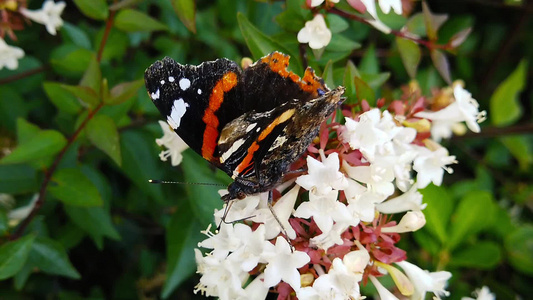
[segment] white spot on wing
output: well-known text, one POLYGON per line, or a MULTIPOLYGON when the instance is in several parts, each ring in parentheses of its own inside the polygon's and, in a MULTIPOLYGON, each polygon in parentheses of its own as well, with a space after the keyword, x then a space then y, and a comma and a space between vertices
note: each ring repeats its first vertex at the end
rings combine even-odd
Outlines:
POLYGON ((227 151, 223 153, 220 159, 220 162, 223 163, 236 151, 245 143, 245 139, 240 139, 236 141, 232 144, 232 146, 227 151))
POLYGON ((268 151, 271 151, 283 145, 287 140, 287 138, 285 136, 281 135, 279 136, 278 136, 272 145, 269 149, 268 151))
POLYGON ((250 132, 253 128, 254 129, 257 124, 258 123, 253 123, 251 124, 247 127, 245 131, 246 131, 246 133, 250 132))
POLYGON ((161 80, 160 82, 162 86, 163 85, 165 84, 165 80, 161 80))
POLYGON ((158 88, 157 91, 153 93, 151 93, 151 96, 152 100, 158 100, 160 96, 160 91, 158 88))
POLYGON ((172 128, 175 129, 179 127, 181 122, 181 118, 185 115, 186 111, 189 106, 189 104, 185 102, 182 98, 178 98, 180 99, 175 100, 171 110, 171 114, 167 117, 167 121, 172 128))
POLYGON ((168 79, 169 82, 174 82, 174 80, 175 80, 173 76, 169 76, 168 79))
POLYGON ((181 89, 185 91, 186 90, 190 87, 191 83, 189 79, 185 78, 183 78, 179 80, 179 85, 181 89))
POLYGON ((202 90, 200 89, 198 89, 197 92, 200 96, 202 94, 202 90))

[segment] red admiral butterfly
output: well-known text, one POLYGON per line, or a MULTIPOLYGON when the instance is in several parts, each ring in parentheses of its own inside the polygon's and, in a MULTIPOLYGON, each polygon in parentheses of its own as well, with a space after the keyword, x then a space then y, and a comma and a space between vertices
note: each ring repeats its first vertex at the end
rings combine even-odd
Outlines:
POLYGON ((168 57, 154 63, 145 71, 145 82, 150 98, 173 129, 190 147, 204 158, 231 176, 235 181, 228 186, 229 194, 223 196, 222 200, 242 199, 247 195, 272 190, 288 171, 291 164, 302 155, 317 134, 320 125, 342 102, 343 86, 330 91, 321 78, 317 77, 311 68, 307 68, 302 78, 286 69, 289 63, 289 56, 278 52, 272 52, 244 70, 240 69, 236 63, 224 58, 206 62, 196 66, 182 65, 168 57))

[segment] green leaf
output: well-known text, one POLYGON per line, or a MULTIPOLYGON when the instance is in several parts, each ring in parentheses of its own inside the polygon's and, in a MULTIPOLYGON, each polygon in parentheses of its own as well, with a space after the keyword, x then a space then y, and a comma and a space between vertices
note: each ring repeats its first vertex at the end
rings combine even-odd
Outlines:
POLYGON ((99 63, 97 60, 95 55, 93 55, 88 67, 83 76, 81 80, 79 85, 84 87, 88 87, 95 91, 98 96, 100 93, 100 87, 102 80, 102 76, 99 63))
POLYGON ((357 93, 354 79, 356 76, 359 77, 361 76, 359 72, 356 67, 351 60, 348 60, 347 65, 344 71, 343 85, 346 89, 344 95, 348 98, 347 103, 355 103, 357 93))
POLYGON ((513 267, 527 275, 532 276, 533 274, 533 226, 529 225, 520 228, 508 235, 505 240, 505 247, 507 251, 509 261, 513 267))
POLYGON ((78 76, 84 73, 88 66, 94 54, 91 50, 86 49, 77 47, 71 44, 65 44, 61 46, 56 48, 55 48, 51 55, 50 62, 56 73, 62 76, 67 76, 74 77, 78 78, 78 76))
POLYGON ((23 119, 27 117, 30 108, 17 90, 6 85, 3 85, 0 89, 0 127, 13 133, 15 133, 17 128, 17 119, 23 119))
POLYGON ((349 23, 343 18, 337 15, 333 14, 327 14, 325 18, 326 21, 328 25, 328 27, 333 34, 333 36, 337 33, 341 32, 349 28, 349 23))
POLYGON ((98 207, 90 207, 86 208, 73 206, 65 206, 64 208, 66 213, 71 221, 87 233, 94 241, 98 249, 103 249, 103 238, 108 237, 114 240, 120 240, 120 236, 114 227, 110 214, 104 208, 98 207))
POLYGON ((333 78, 333 63, 330 59, 324 68, 324 70, 321 76, 325 83, 328 87, 334 87, 336 86, 333 78))
POLYGON ((437 40, 438 36, 437 32, 444 22, 447 20, 448 16, 444 14, 433 14, 430 10, 426 2, 422 2, 422 7, 424 18, 425 25, 428 38, 433 41, 437 40))
MULTIPOLYGON (((187 197, 197 220, 199 220, 201 224, 207 224, 213 222, 213 212, 215 208, 221 209, 223 203, 220 198, 218 191, 222 188, 219 186, 186 185, 186 189, 188 193, 187 197), (198 199, 202 199, 202 201, 198 201, 198 199)), ((188 151, 183 152, 183 160, 181 165, 184 173, 184 178, 186 182, 202 182, 217 183, 224 185, 226 182, 215 177, 215 174, 210 167, 208 163, 198 155, 192 151, 188 150, 188 151)), ((224 173, 219 171, 218 170, 218 174, 224 173)), ((228 176, 222 175, 226 178, 228 176)))
POLYGON ((166 279, 162 292, 162 298, 167 298, 182 282, 196 272, 196 266, 194 250, 202 239, 200 232, 204 226, 196 219, 189 205, 181 205, 173 215, 166 229, 167 258, 166 279))
POLYGON ((495 216, 495 204, 491 193, 484 191, 471 191, 460 201, 451 224, 450 235, 445 245, 448 249, 453 250, 460 244, 465 241, 473 235, 487 227, 491 224, 495 216))
POLYGON ((374 106, 375 104, 375 95, 374 91, 370 88, 370 86, 359 77, 355 76, 354 78, 354 82, 356 90, 357 99, 361 101, 365 100, 371 105, 369 106, 374 106))
POLYGON ((494 268, 501 260, 501 251, 499 245, 494 242, 490 241, 482 242, 478 242, 470 246, 462 248, 456 253, 453 254, 450 260, 450 265, 457 267, 461 267, 481 269, 485 270, 494 268))
POLYGON ((388 80, 391 74, 389 72, 385 72, 376 74, 370 74, 361 72, 361 79, 373 90, 379 90, 384 83, 388 80))
POLYGON ((411 79, 415 79, 416 75, 417 68, 420 62, 421 56, 421 52, 419 46, 414 42, 410 40, 404 39, 396 36, 396 43, 404 66, 407 72, 411 79))
POLYGON ((103 201, 97 189, 91 181, 77 168, 65 168, 56 171, 52 177, 52 180, 56 185, 49 186, 48 191, 56 198, 68 205, 83 206, 103 206, 103 201))
POLYGON ((42 271, 49 274, 63 276, 75 279, 81 278, 80 274, 76 270, 72 265, 65 250, 61 244, 51 239, 42 237, 38 237, 32 245, 28 261, 30 263, 42 271))
POLYGON ((499 139, 505 146, 509 151, 517 160, 519 164, 520 170, 526 171, 530 170, 530 167, 533 163, 533 151, 531 141, 528 137, 524 135, 525 136, 510 136, 499 138, 499 139))
POLYGON ((370 74, 378 74, 379 72, 379 63, 376 54, 375 47, 372 43, 364 54, 362 59, 359 65, 359 68, 360 72, 370 74))
POLYGON ((163 162, 161 162, 155 149, 155 145, 153 137, 134 131, 125 131, 120 135, 121 139, 121 152, 123 161, 128 162, 122 165, 121 171, 143 191, 158 201, 163 201, 164 198, 161 185, 150 184, 147 180, 157 178, 163 178, 163 162))
POLYGON ((522 60, 515 70, 497 87, 490 100, 490 115, 492 124, 499 127, 503 127, 515 123, 523 113, 520 105, 518 96, 525 86, 527 76, 528 64, 527 60, 522 60))
POLYGON ((27 142, 31 140, 37 135, 41 132, 41 129, 37 126, 31 123, 24 119, 20 118, 18 119, 17 120, 17 137, 19 145, 27 142))
POLYGON ((64 22, 61 28, 61 33, 65 40, 70 41, 77 46, 87 49, 92 49, 91 42, 86 32, 79 28, 79 27, 72 24, 68 22, 64 22))
POLYGON ((7 242, 0 247, 0 280, 2 280, 11 277, 21 270, 24 265, 25 264, 31 249, 32 244, 35 238, 35 235, 27 235, 15 241, 7 242))
POLYGON ((25 193, 29 192, 36 191, 38 187, 37 180, 37 171, 33 168, 27 165, 23 164, 14 164, 12 165, 0 165, 0 193, 12 194, 25 193))
POLYGON ((406 28, 408 32, 416 35, 421 37, 425 37, 426 35, 426 29, 425 25, 424 14, 422 13, 416 13, 411 16, 405 25, 406 28))
POLYGON ((14 164, 28 162, 51 156, 56 154, 66 145, 67 141, 60 132, 53 130, 43 130, 34 135, 31 139, 20 144, 8 155, 0 160, 0 164, 14 164))
POLYGON ((2 209, 1 211, 0 209, 0 236, 4 236, 7 232, 9 228, 9 221, 8 216, 6 211, 2 209))
POLYGON ((60 83, 54 82, 44 82, 43 87, 50 101, 56 106, 58 110, 62 111, 68 114, 76 114, 80 113, 83 108, 78 99, 68 91, 64 89, 60 83))
POLYGON ((98 20, 104 20, 108 18, 109 13, 107 4, 105 0, 74 0, 74 2, 83 14, 90 18, 98 20))
POLYGON ((151 31, 166 30, 168 29, 166 25, 149 16, 142 12, 136 10, 130 9, 123 9, 118 12, 115 18, 114 25, 119 29, 127 32, 144 31, 151 31))
MULTIPOLYGON (((252 55, 255 61, 266 55, 274 51, 280 51, 286 54, 290 54, 291 53, 282 46, 263 33, 258 29, 247 19, 245 15, 239 12, 237 16, 238 21, 241 32, 252 55)), ((291 66, 295 73, 300 74, 303 72, 303 68, 300 62, 291 55, 293 57, 291 60, 292 65, 291 66)))
POLYGON ((76 97, 81 101, 82 101, 89 106, 94 108, 95 107, 100 103, 100 98, 95 90, 89 87, 83 86, 77 86, 71 85, 61 84, 61 87, 76 97))
MULTIPOLYGON (((128 34, 113 27, 107 34, 107 41, 104 48, 102 53, 102 57, 101 61, 105 63, 106 62, 111 60, 122 61, 126 54, 130 42, 128 34)), ((96 35, 94 44, 99 46, 106 31, 105 27, 102 27, 96 35)))
POLYGON ((179 18, 182 22, 191 32, 196 33, 196 26, 195 21, 196 9, 194 0, 172 0, 172 5, 175 11, 179 18))
POLYGON ((336 52, 344 52, 348 51, 350 52, 361 47, 361 44, 356 42, 351 39, 344 36, 340 34, 337 34, 332 36, 330 43, 326 46, 325 50, 327 51, 336 52))
POLYGON ((443 187, 439 187, 431 184, 420 191, 423 196, 423 202, 428 204, 424 211, 426 218, 426 225, 423 229, 428 231, 438 238, 441 244, 445 244, 448 238, 447 233, 447 226, 454 206, 454 202, 447 190, 443 187))
POLYGON ((139 80, 128 82, 121 83, 113 87, 110 92, 110 96, 108 99, 104 99, 106 104, 114 105, 122 103, 128 100, 137 95, 138 90, 144 85, 144 79, 139 79, 139 80))
POLYGON ((431 59, 432 57, 433 64, 446 83, 451 84, 451 79, 450 68, 448 60, 446 56, 441 51, 436 49, 432 49, 430 52, 431 59))
POLYGON ((118 131, 116 126, 113 120, 109 117, 105 115, 97 115, 91 119, 88 123, 86 128, 86 132, 87 136, 91 143, 111 157, 116 164, 120 166, 121 164, 121 155, 119 137, 118 131))

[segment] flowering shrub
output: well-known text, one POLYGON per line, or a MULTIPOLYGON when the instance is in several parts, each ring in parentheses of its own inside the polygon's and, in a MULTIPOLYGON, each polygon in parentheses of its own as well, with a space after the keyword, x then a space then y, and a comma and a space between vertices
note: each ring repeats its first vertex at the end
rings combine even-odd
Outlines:
MULTIPOLYGON (((204 233, 209 237, 198 245, 211 251, 204 257, 197 248, 196 257, 199 272, 202 276, 196 290, 210 296, 217 296, 223 299, 236 299, 265 298, 270 288, 279 294, 278 299, 287 299, 295 296, 301 299, 357 299, 363 296, 358 285, 370 280, 378 289, 381 298, 394 298, 393 294, 382 286, 378 278, 390 275, 401 295, 423 300, 428 291, 439 297, 450 294, 444 288, 452 273, 444 271, 429 273, 406 261, 407 253, 395 245, 402 239, 400 233, 416 231, 425 225, 422 197, 418 190, 431 184, 441 185, 445 170, 451 173, 450 164, 457 163, 454 156, 449 156, 447 149, 432 140, 428 133, 434 124, 421 117, 434 118, 436 114, 448 112, 451 125, 472 120, 481 120, 477 102, 457 83, 454 89, 455 99, 450 99, 449 104, 437 112, 429 112, 433 99, 397 100, 390 108, 391 112, 369 107, 367 103, 362 103, 363 110, 355 112, 355 106, 347 106, 342 111, 344 122, 332 121, 322 126, 316 142, 310 146, 305 161, 294 163, 307 169, 307 174, 297 177, 294 187, 280 186, 291 189, 274 201, 274 210, 279 221, 273 218, 265 202, 267 198, 260 195, 249 196, 230 208, 227 217, 231 220, 245 220, 244 223, 222 224, 218 232, 213 234, 208 230, 204 233), (400 222, 392 221, 391 214, 403 213, 400 222), (252 278, 261 282, 243 287, 252 278), (423 123, 429 126, 408 127, 416 123, 423 123), (411 176, 411 170, 416 171, 416 182, 411 176), (405 274, 395 268, 394 263, 402 268, 405 274), (458 108, 466 100, 468 107, 458 108), (299 193, 301 187, 309 192, 299 193)), ((216 224, 221 223, 222 211, 215 212, 216 224)), ((480 125, 468 125, 478 132, 480 125)))
POLYGON ((533 292, 529 280, 532 275, 531 182, 532 170, 530 90, 527 85, 530 4, 525 1, 421 2, 400 0, 356 0, 216 1, 0 0, 0 298, 203 299, 209 295, 225 299, 309 299, 412 298, 488 299, 525 297, 533 292), (231 180, 190 150, 162 119, 145 91, 142 76, 148 66, 166 56, 189 65, 224 57, 241 63, 243 69, 273 50, 291 55, 290 71, 301 75, 308 65, 332 88, 344 85, 346 101, 320 128, 318 135, 273 192, 273 215, 266 195, 258 194, 224 204, 220 199, 231 180), (182 181, 188 185, 152 184, 151 182, 182 181))

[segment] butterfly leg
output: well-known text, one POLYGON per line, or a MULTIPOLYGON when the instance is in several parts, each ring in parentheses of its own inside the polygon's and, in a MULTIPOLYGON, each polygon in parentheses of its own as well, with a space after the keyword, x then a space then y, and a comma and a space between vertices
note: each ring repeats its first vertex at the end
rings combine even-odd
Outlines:
POLYGON ((272 204, 273 198, 273 193, 271 189, 268 193, 268 200, 267 205, 273 216, 279 225, 281 229, 283 236, 291 247, 291 252, 295 251, 293 246, 288 236, 287 232, 285 228, 278 217, 277 216, 275 212, 272 204))

